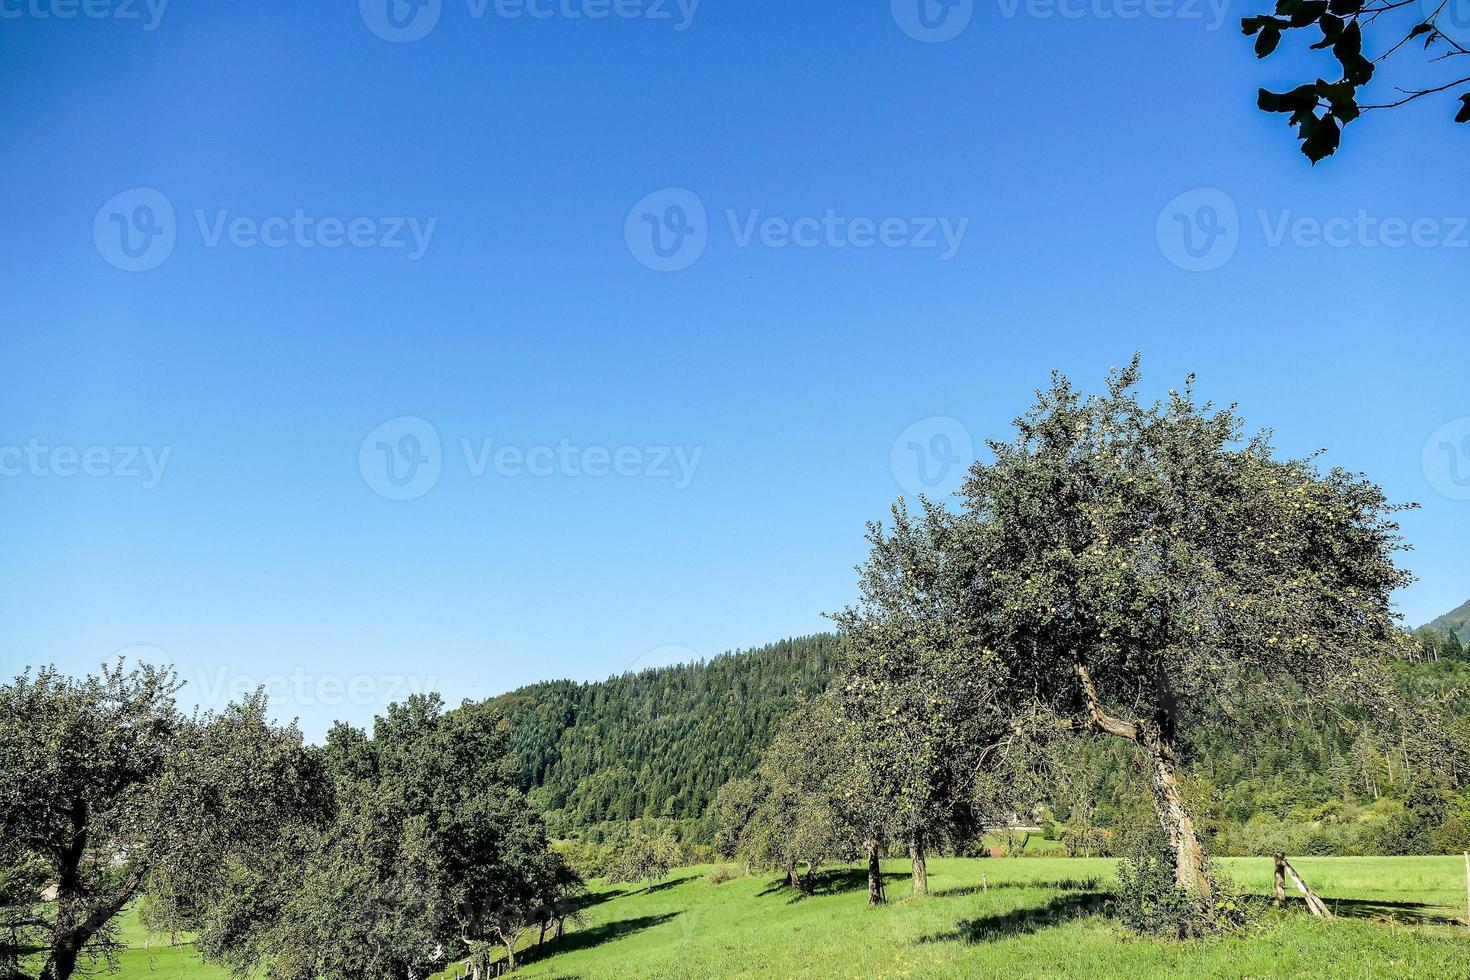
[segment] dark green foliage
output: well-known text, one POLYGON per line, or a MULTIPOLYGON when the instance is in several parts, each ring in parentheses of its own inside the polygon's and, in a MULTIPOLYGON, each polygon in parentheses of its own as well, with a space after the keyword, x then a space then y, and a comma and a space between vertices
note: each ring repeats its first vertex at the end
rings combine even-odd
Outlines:
MULTIPOLYGON (((414 697, 377 719, 372 735, 340 723, 331 732, 317 767, 294 765, 287 745, 271 750, 270 727, 247 713, 245 731, 262 730, 251 752, 231 751, 226 754, 254 764, 225 766, 202 789, 209 791, 254 782, 259 795, 288 810, 269 822, 243 822, 228 836, 184 822, 178 829, 198 838, 196 849, 174 848, 198 859, 158 866, 165 874, 152 881, 150 917, 197 933, 200 953, 239 976, 263 974, 273 980, 386 980, 427 975, 466 955, 486 962, 495 948, 509 949, 528 927, 547 926, 572 914, 581 881, 549 847, 542 819, 521 793, 500 715, 481 704, 446 712, 437 696, 414 697)), ((187 749, 205 756, 222 738, 203 737, 187 749)))
POLYGON ((776 720, 826 687, 837 643, 829 634, 786 640, 740 654, 721 655, 707 662, 642 671, 595 683, 553 682, 524 688, 493 700, 490 707, 509 717, 512 749, 521 767, 522 786, 551 812, 547 817, 562 834, 603 821, 643 818, 693 819, 703 817, 723 782, 752 772, 771 738, 776 720))
MULTIPOLYGON (((1177 888, 1167 843, 1156 829, 1139 847, 1119 861, 1113 904, 1116 914, 1127 927, 1140 934, 1175 939, 1193 938, 1238 928, 1248 920, 1248 907, 1242 899, 1221 888, 1213 898, 1205 898, 1177 888)), ((1212 878, 1219 882, 1219 871, 1212 871, 1212 878)))
MULTIPOLYGON (((315 803, 310 784, 321 776, 314 754, 303 747, 299 731, 266 724, 263 693, 216 715, 184 717, 172 700, 178 686, 172 672, 143 664, 130 671, 120 663, 82 679, 68 678, 47 667, 0 688, 0 895, 6 943, 25 942, 44 950, 39 962, 43 980, 64 980, 112 954, 115 917, 146 889, 171 900, 167 911, 192 910, 232 872, 218 861, 221 851, 276 840, 284 822, 315 803), (41 881, 51 881, 57 892, 56 901, 36 906, 41 881)), ((19 976, 13 944, 0 950, 5 976, 19 976)))
MULTIPOLYGON (((1259 89, 1257 106, 1264 111, 1289 114, 1288 123, 1296 129, 1302 151, 1314 164, 1337 151, 1343 128, 1367 110, 1394 108, 1420 98, 1465 86, 1470 78, 1444 79, 1431 77, 1419 86, 1396 85, 1391 101, 1375 105, 1359 105, 1360 91, 1372 81, 1380 64, 1401 50, 1410 57, 1416 48, 1427 53, 1430 62, 1465 53, 1460 41, 1439 29, 1438 20, 1454 0, 1427 3, 1368 0, 1277 0, 1273 13, 1246 17, 1241 20, 1243 34, 1253 37, 1256 56, 1265 59, 1276 51, 1285 32, 1315 27, 1321 38, 1308 46, 1313 50, 1330 51, 1340 76, 1334 83, 1321 78, 1281 93, 1259 89), (1370 29, 1381 48, 1372 54, 1364 52, 1364 29, 1370 29)), ((1455 123, 1470 121, 1470 94, 1461 94, 1455 123)))
MULTIPOLYGON (((1392 746, 1379 744, 1324 712, 1302 709, 1290 737, 1256 739, 1231 726, 1206 726, 1188 762, 1190 790, 1201 795, 1201 819, 1209 851, 1223 855, 1290 853, 1377 854, 1404 837, 1391 827, 1403 817, 1402 802, 1425 775, 1446 768, 1447 755, 1424 756, 1414 741, 1392 746)), ((1077 853, 1120 854, 1133 826, 1146 826, 1155 820, 1134 753, 1114 739, 1073 740, 1054 760, 1032 752, 1039 769, 1024 809, 1045 805, 1062 827, 1062 842, 1077 853)), ((1442 658, 1432 663, 1423 658, 1394 663, 1394 675, 1403 699, 1446 721, 1465 754, 1470 748, 1470 660, 1442 658)), ((757 804, 753 782, 738 778, 695 818, 653 821, 674 828, 687 851, 712 842, 721 857, 734 857, 737 836, 757 804), (718 836, 725 826, 736 828, 733 836, 718 836)), ((574 825, 564 819, 554 836, 578 838, 559 845, 588 877, 601 877, 612 860, 611 844, 621 832, 622 822, 574 825)), ((1465 790, 1456 790, 1441 827, 1430 831, 1434 853, 1457 853, 1470 819, 1455 816, 1470 800, 1465 790)), ((817 690, 828 686, 836 640, 829 636, 804 641, 813 660, 789 669, 817 690)), ((1282 716, 1268 711, 1250 720, 1246 730, 1277 730, 1282 716)), ((970 852, 974 841, 934 842, 937 853, 970 852)), ((752 717, 777 717, 794 701, 788 696, 780 709, 749 709, 752 717)), ((609 782, 622 782, 628 769, 618 760, 609 782)), ((624 730, 619 741, 642 744, 643 737, 624 730)), ((744 676, 736 663, 722 676, 733 681, 744 676)), ((711 686, 714 701, 727 696, 711 686)), ((755 762, 736 777, 750 776, 755 762)))

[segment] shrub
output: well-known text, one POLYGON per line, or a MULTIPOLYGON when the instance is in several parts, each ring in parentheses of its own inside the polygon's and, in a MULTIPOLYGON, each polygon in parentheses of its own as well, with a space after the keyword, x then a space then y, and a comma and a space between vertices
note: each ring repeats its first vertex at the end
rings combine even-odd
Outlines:
POLYGON ((718 885, 743 876, 744 872, 740 866, 731 864, 723 864, 715 867, 709 872, 706 879, 709 885, 718 885))
POLYGON ((1146 847, 1123 859, 1119 864, 1114 904, 1116 913, 1128 928, 1140 934, 1179 939, 1192 938, 1239 928, 1247 922, 1247 905, 1234 891, 1230 883, 1211 870, 1211 878, 1216 882, 1215 897, 1206 899, 1180 889, 1176 883, 1173 865, 1161 835, 1151 836, 1146 847))

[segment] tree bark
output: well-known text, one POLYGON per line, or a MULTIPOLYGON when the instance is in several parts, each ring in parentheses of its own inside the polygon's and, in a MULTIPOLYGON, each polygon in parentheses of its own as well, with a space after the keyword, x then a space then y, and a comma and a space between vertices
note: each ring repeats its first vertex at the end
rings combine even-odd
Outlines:
POLYGON ((1176 884, 1184 891, 1207 898, 1212 894, 1211 884, 1206 873, 1203 849, 1196 827, 1181 797, 1178 783, 1177 758, 1172 742, 1158 732, 1146 732, 1141 743, 1151 756, 1154 770, 1154 786, 1155 806, 1174 858, 1176 884))
POLYGON ((1138 724, 1108 715, 1103 708, 1091 675, 1078 654, 1074 663, 1083 703, 1091 727, 1098 732, 1129 740, 1146 750, 1153 773, 1154 799, 1156 812, 1174 858, 1176 884, 1185 891, 1208 899, 1212 894, 1212 887, 1205 870, 1203 847, 1192 818, 1185 807, 1179 790, 1172 696, 1165 678, 1159 678, 1161 702, 1153 725, 1138 724))
POLYGON ((910 844, 909 850, 912 867, 912 895, 917 896, 925 895, 929 893, 927 877, 927 866, 923 835, 915 835, 910 844))
POLYGON ((868 857, 868 898, 870 907, 884 904, 886 900, 880 862, 880 850, 878 841, 869 841, 867 845, 868 857))
POLYGON ((98 931, 130 902, 144 878, 145 868, 142 864, 134 864, 115 892, 106 896, 89 896, 85 894, 81 874, 81 865, 90 842, 89 810, 84 800, 74 802, 70 816, 73 832, 70 846, 59 857, 57 883, 57 910, 53 927, 52 947, 41 973, 41 980, 71 980, 82 952, 98 931))

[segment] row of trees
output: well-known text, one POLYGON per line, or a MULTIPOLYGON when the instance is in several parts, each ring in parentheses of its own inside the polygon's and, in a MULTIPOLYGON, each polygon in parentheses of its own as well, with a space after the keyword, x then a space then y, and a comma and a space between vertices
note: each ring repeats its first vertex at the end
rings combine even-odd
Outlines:
POLYGON ((241 977, 266 971, 280 980, 393 980, 424 976, 462 958, 482 966, 502 947, 511 961, 527 929, 558 930, 579 905, 581 881, 549 846, 542 819, 522 794, 500 715, 484 704, 446 712, 437 697, 415 697, 379 717, 371 734, 338 724, 323 747, 306 746, 298 729, 269 722, 263 693, 217 714, 185 716, 175 706, 176 681, 170 673, 145 665, 129 671, 120 665, 77 681, 43 668, 0 689, 0 977, 64 980, 116 950, 116 916, 135 900, 154 928, 195 932, 201 954, 241 977), (56 900, 39 901, 49 886, 56 900))
POLYGON ((846 650, 834 685, 787 722, 752 781, 728 784, 718 800, 724 849, 785 870, 794 886, 804 887, 799 867, 861 848, 871 859, 870 900, 883 900, 877 857, 893 841, 911 852, 915 891, 925 890, 924 855, 935 846, 1025 804, 1037 787, 1057 783, 1050 745, 1076 738, 1121 744, 1146 776, 1162 861, 1180 894, 1207 905, 1214 890, 1186 777, 1191 758, 1211 732, 1248 740, 1327 723, 1359 730, 1412 756, 1441 749, 1433 713, 1415 711, 1401 698, 1387 665, 1408 655, 1389 597, 1410 578, 1393 560, 1400 546, 1394 506, 1370 480, 1305 459, 1278 459, 1267 433, 1246 437, 1236 410, 1197 403, 1190 384, 1155 404, 1139 402, 1137 359, 1109 378, 1105 394, 1087 398, 1059 375, 1006 442, 991 442, 992 461, 976 464, 953 509, 921 499, 916 512, 899 502, 888 525, 870 527, 871 553, 860 574, 862 602, 838 616, 846 650))

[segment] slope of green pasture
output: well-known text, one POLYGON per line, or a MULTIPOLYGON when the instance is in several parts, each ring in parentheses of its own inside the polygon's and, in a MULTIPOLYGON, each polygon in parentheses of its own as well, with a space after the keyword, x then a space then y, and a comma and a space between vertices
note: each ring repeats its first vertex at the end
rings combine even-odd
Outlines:
MULTIPOLYGON (((934 859, 930 865, 931 896, 908 899, 905 861, 885 863, 891 905, 876 910, 865 907, 865 874, 859 868, 828 870, 812 898, 796 900, 769 875, 754 875, 710 886, 704 868, 683 869, 653 887, 594 885, 584 924, 537 953, 523 950, 519 976, 530 978, 863 977, 955 977, 984 976, 1072 978, 1179 976, 1186 977, 1470 977, 1470 930, 1452 921, 1466 917, 1464 866, 1462 858, 1301 858, 1292 862, 1339 915, 1330 923, 1309 919, 1297 901, 1284 913, 1268 912, 1257 926, 1240 935, 1183 944, 1133 938, 1102 912, 1115 863, 1107 859, 1027 858, 1012 859, 934 859)), ((166 937, 150 937, 130 920, 123 933, 134 946, 121 957, 121 980, 223 980, 225 973, 200 963, 188 946, 168 946, 166 937)), ((1225 859, 1220 866, 1242 891, 1268 896, 1272 872, 1270 859, 1225 859)))
MULTIPOLYGON (((555 953, 523 965, 526 977, 966 977, 1265 977, 1470 976, 1470 930, 1448 921, 1464 914, 1464 863, 1458 858, 1303 859, 1294 862, 1308 882, 1340 911, 1331 923, 1309 919, 1298 904, 1284 913, 1268 912, 1260 925, 1243 935, 1182 944, 1132 938, 1100 911, 1114 862, 1101 859, 1026 858, 931 861, 930 898, 907 900, 903 862, 885 864, 893 905, 867 909, 862 871, 834 872, 811 899, 795 900, 765 875, 710 886, 700 868, 675 872, 670 881, 647 890, 626 886, 596 889, 585 927, 563 938, 555 953)), ((1270 860, 1244 859, 1221 862, 1241 888, 1269 895, 1270 860)))

